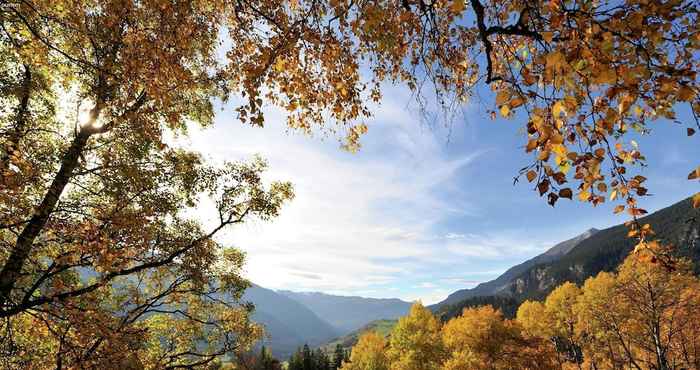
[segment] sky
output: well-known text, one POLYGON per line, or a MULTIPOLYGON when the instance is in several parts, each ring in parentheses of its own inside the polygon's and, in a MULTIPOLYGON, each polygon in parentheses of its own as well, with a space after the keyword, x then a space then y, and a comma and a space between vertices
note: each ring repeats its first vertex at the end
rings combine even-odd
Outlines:
MULTIPOLYGON (((310 136, 286 130, 282 113, 268 108, 264 129, 239 123, 230 105, 222 106, 212 128, 192 130, 185 143, 211 161, 242 160, 258 154, 267 159, 270 167, 265 179, 291 181, 295 188, 296 198, 283 208, 280 217, 268 222, 253 220, 228 231, 218 239, 223 243, 247 252, 246 276, 253 282, 266 288, 373 297, 393 297, 430 304, 442 300, 450 293, 495 278, 508 268, 592 227, 601 229, 627 221, 625 215, 613 215, 611 205, 594 207, 562 199, 553 209, 525 182, 513 184, 514 175, 531 160, 522 150, 525 142, 518 119, 489 119, 490 100, 466 102, 451 122, 439 117, 433 123, 420 114, 404 86, 386 86, 382 103, 372 108, 373 114, 359 153, 349 153, 340 149, 338 137, 310 136)), ((669 122, 659 121, 653 124, 653 135, 636 139, 650 163, 639 172, 647 178, 651 195, 640 203, 651 212, 679 201, 700 190, 685 177, 696 166, 700 151, 696 138, 686 138, 685 128, 669 122)), ((196 213, 205 223, 213 214, 213 210, 203 202, 196 213)), ((686 122, 690 119, 686 112, 679 117, 686 122)))

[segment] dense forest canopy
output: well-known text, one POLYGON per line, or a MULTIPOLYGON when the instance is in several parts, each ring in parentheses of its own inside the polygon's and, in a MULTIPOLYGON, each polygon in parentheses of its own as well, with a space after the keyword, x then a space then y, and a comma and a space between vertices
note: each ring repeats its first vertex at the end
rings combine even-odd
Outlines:
MULTIPOLYGON (((306 132, 321 131, 342 137, 345 149, 358 150, 371 103, 381 101, 382 82, 403 83, 413 90, 420 104, 432 93, 438 105, 447 110, 470 99, 479 85, 488 85, 495 94, 494 111, 522 123, 525 149, 533 163, 520 172, 552 206, 562 197, 597 204, 610 198, 634 218, 645 213, 636 199, 647 194, 645 178, 632 172, 646 160, 630 136, 634 132, 649 133, 651 120, 676 120, 680 109, 695 120, 679 122, 690 137, 700 128, 697 68, 700 39, 697 2, 680 0, 640 1, 320 0, 11 0, 0 2, 0 311, 4 367, 102 367, 112 364, 151 368, 192 367, 215 363, 227 354, 246 349, 260 336, 260 328, 249 321, 249 307, 237 302, 247 283, 241 274, 244 255, 215 241, 219 231, 252 218, 271 220, 294 195, 290 183, 262 181, 266 165, 261 159, 210 166, 196 153, 169 145, 165 137, 186 133, 189 124, 212 125, 214 99, 237 101, 237 118, 245 124, 264 125, 264 106, 275 106, 287 111, 287 126, 306 132), (206 196, 214 201, 218 224, 208 230, 186 212, 206 196)), ((653 233, 650 228, 633 223, 632 235, 644 240, 653 233)), ((689 180, 700 179, 700 168, 690 169, 689 180)))

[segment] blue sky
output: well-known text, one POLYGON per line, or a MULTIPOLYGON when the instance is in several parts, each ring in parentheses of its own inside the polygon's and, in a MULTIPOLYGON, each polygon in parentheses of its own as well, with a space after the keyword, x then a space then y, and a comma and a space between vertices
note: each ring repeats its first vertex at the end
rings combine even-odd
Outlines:
MULTIPOLYGON (((433 304, 452 292, 496 277, 506 269, 592 227, 603 228, 624 222, 625 216, 612 214, 610 205, 595 207, 562 199, 553 209, 525 183, 513 184, 513 178, 529 159, 522 149, 524 142, 520 119, 489 119, 486 111, 490 106, 489 98, 467 102, 451 124, 424 121, 404 88, 389 86, 381 105, 373 107, 374 117, 368 122, 369 130, 363 139, 361 152, 353 154, 340 150, 337 137, 310 137, 286 130, 282 113, 268 109, 266 128, 243 126, 227 106, 218 114, 214 127, 204 130, 194 130, 186 142, 212 161, 243 159, 259 153, 270 162, 269 179, 289 180, 295 184, 297 198, 272 222, 251 222, 226 233, 220 241, 244 249, 248 253, 247 274, 252 281, 268 288, 378 297, 396 297, 433 304)), ((684 128, 662 120, 653 124, 653 136, 635 138, 650 162, 640 173, 649 178, 650 196, 641 205, 651 211, 673 204, 699 190, 697 184, 686 180, 687 173, 696 166, 700 153, 697 137, 687 138, 684 128)), ((197 213, 206 221, 212 210, 203 203, 197 213)), ((680 114, 681 121, 690 122, 688 114, 680 114)))

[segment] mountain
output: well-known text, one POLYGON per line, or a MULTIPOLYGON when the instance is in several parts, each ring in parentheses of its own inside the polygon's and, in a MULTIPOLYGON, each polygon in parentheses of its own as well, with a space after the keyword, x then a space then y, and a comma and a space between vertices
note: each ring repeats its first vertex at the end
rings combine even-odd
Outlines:
MULTIPOLYGON (((612 271, 621 263, 634 248, 637 242, 627 236, 629 229, 624 225, 618 225, 601 231, 582 241, 562 257, 554 261, 538 264, 521 273, 513 279, 502 289, 502 293, 513 297, 520 301, 528 299, 542 299, 555 287, 566 281, 581 284, 588 278, 602 271, 612 271)), ((640 224, 649 224, 656 233, 655 237, 659 240, 675 246, 677 255, 688 258, 695 263, 696 273, 700 271, 700 209, 694 209, 689 198, 640 219, 640 224)))
MULTIPOLYGON (((497 279, 474 288, 456 292, 432 308, 444 318, 452 317, 460 312, 463 307, 478 305, 478 301, 486 299, 482 296, 497 296, 503 298, 494 304, 502 303, 506 305, 503 313, 512 313, 509 308, 513 303, 518 304, 528 299, 542 299, 557 286, 567 281, 581 284, 588 278, 602 271, 613 271, 633 249, 637 242, 627 237, 628 229, 626 225, 618 225, 599 231, 587 232, 578 237, 562 243, 549 250, 555 250, 553 258, 545 257, 549 251, 509 270, 497 279)), ((650 224, 655 232, 657 239, 676 246, 676 253, 695 262, 696 273, 700 273, 700 210, 692 208, 692 201, 687 199, 639 219, 640 224, 650 224)))
POLYGON ((277 292, 255 285, 246 290, 242 300, 255 304, 255 310, 252 316, 253 320, 265 326, 268 337, 264 340, 264 344, 271 349, 274 355, 280 358, 286 358, 298 348, 306 343, 313 346, 322 344, 341 335, 334 327, 319 317, 311 310, 297 301, 277 292))
POLYGON ((280 293, 306 306, 319 317, 333 326, 339 333, 344 334, 356 330, 373 321, 383 319, 394 319, 406 315, 410 309, 411 303, 397 299, 380 299, 351 296, 338 296, 315 292, 277 291, 280 293))
POLYGON ((340 344, 343 348, 350 349, 357 343, 360 335, 368 331, 374 331, 386 337, 388 337, 396 324, 397 324, 398 320, 377 320, 369 323, 360 328, 340 337, 336 338, 325 344, 321 348, 328 352, 332 352, 335 348, 337 344, 340 344))
POLYGON ((459 290, 451 294, 444 300, 430 307, 437 308, 442 306, 454 304, 469 298, 475 297, 496 295, 504 289, 508 287, 512 280, 532 267, 536 265, 558 260, 568 253, 583 241, 598 233, 597 229, 592 228, 575 237, 557 244, 543 253, 520 264, 512 267, 495 279, 478 285, 475 288, 459 290))

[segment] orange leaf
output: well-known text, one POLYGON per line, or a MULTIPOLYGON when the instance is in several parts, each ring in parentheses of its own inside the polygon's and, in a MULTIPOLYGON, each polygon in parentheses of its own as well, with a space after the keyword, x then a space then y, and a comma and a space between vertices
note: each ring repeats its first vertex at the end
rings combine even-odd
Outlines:
POLYGON ((532 182, 535 179, 537 175, 535 171, 531 170, 527 173, 526 177, 527 175, 528 182, 532 182))
POLYGON ((693 201, 693 207, 696 208, 700 208, 700 192, 699 192, 695 194, 692 199, 693 201))
POLYGON ((615 207, 614 212, 616 214, 620 213, 620 212, 624 211, 625 207, 624 205, 619 205, 615 207))
POLYGON ((517 97, 512 100, 511 100, 509 104, 511 108, 512 109, 516 108, 524 104, 524 99, 520 97, 517 97))
POLYGON ((699 178, 700 178, 700 166, 699 166, 689 174, 688 177, 689 180, 693 180, 699 178))

